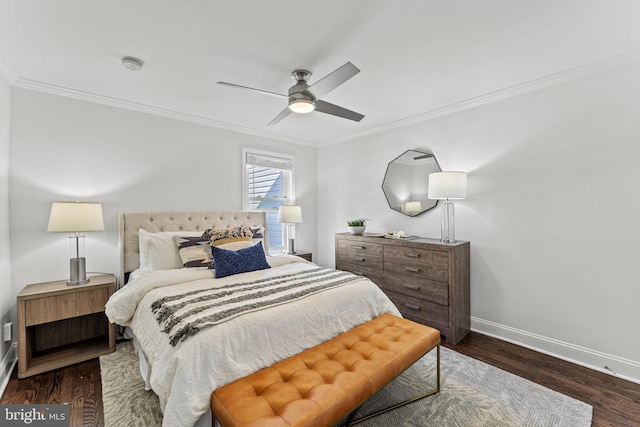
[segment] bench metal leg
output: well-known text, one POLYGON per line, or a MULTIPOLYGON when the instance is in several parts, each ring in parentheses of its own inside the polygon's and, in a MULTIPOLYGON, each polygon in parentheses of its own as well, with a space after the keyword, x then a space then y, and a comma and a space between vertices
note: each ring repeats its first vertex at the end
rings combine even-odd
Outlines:
POLYGON ((372 418, 376 417, 382 414, 414 402, 440 392, 441 382, 440 359, 440 343, 437 346, 437 362, 436 366, 437 384, 435 389, 430 390, 425 393, 402 402, 378 411, 353 421, 352 420, 359 408, 358 408, 350 413, 344 426, 351 426, 372 418))

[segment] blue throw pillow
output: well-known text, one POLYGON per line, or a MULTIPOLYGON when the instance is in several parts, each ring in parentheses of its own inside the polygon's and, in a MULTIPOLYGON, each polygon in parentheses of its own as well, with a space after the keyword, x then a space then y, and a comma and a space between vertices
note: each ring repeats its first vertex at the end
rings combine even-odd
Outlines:
POLYGON ((215 277, 220 278, 236 274, 270 268, 270 265, 267 263, 265 253, 261 242, 252 246, 235 251, 225 249, 215 246, 211 246, 215 269, 215 277))

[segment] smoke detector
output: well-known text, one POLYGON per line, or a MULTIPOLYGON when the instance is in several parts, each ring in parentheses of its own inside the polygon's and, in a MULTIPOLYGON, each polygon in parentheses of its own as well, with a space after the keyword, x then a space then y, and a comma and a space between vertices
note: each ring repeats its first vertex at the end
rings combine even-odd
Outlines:
POLYGON ((145 63, 140 59, 135 57, 130 56, 126 56, 122 58, 121 62, 123 67, 131 71, 140 71, 145 63))

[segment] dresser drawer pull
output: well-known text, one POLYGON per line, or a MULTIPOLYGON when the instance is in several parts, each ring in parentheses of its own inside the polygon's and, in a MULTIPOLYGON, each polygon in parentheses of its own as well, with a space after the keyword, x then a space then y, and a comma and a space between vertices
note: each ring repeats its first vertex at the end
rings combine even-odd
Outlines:
POLYGON ((366 246, 355 246, 354 249, 365 250, 367 249, 366 246))
POLYGON ((358 271, 353 270, 355 271, 352 271, 353 274, 361 276, 365 276, 366 275, 362 272, 358 271))
POLYGON ((360 258, 362 259, 358 259, 358 261, 365 262, 366 262, 366 259, 364 258, 360 258))
POLYGON ((404 287, 412 290, 419 291, 420 289, 421 288, 417 285, 406 283, 405 282, 404 287))
POLYGON ((408 271, 412 272, 419 273, 421 270, 418 268, 413 267, 405 266, 405 270, 408 271))
POLYGON ((407 257, 414 258, 420 258, 420 254, 410 253, 405 253, 406 258, 407 257))
POLYGON ((408 303, 404 303, 404 306, 409 309, 416 311, 420 311, 421 307, 413 304, 408 303))

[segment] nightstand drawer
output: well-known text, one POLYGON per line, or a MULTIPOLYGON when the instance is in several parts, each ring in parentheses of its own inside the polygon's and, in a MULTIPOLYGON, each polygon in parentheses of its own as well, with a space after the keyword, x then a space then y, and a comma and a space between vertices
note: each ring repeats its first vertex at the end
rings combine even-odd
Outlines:
POLYGON ((104 306, 110 295, 111 288, 91 289, 71 294, 57 295, 27 300, 25 302, 25 317, 26 327, 51 322, 58 320, 76 317, 99 312, 104 312, 104 306))

